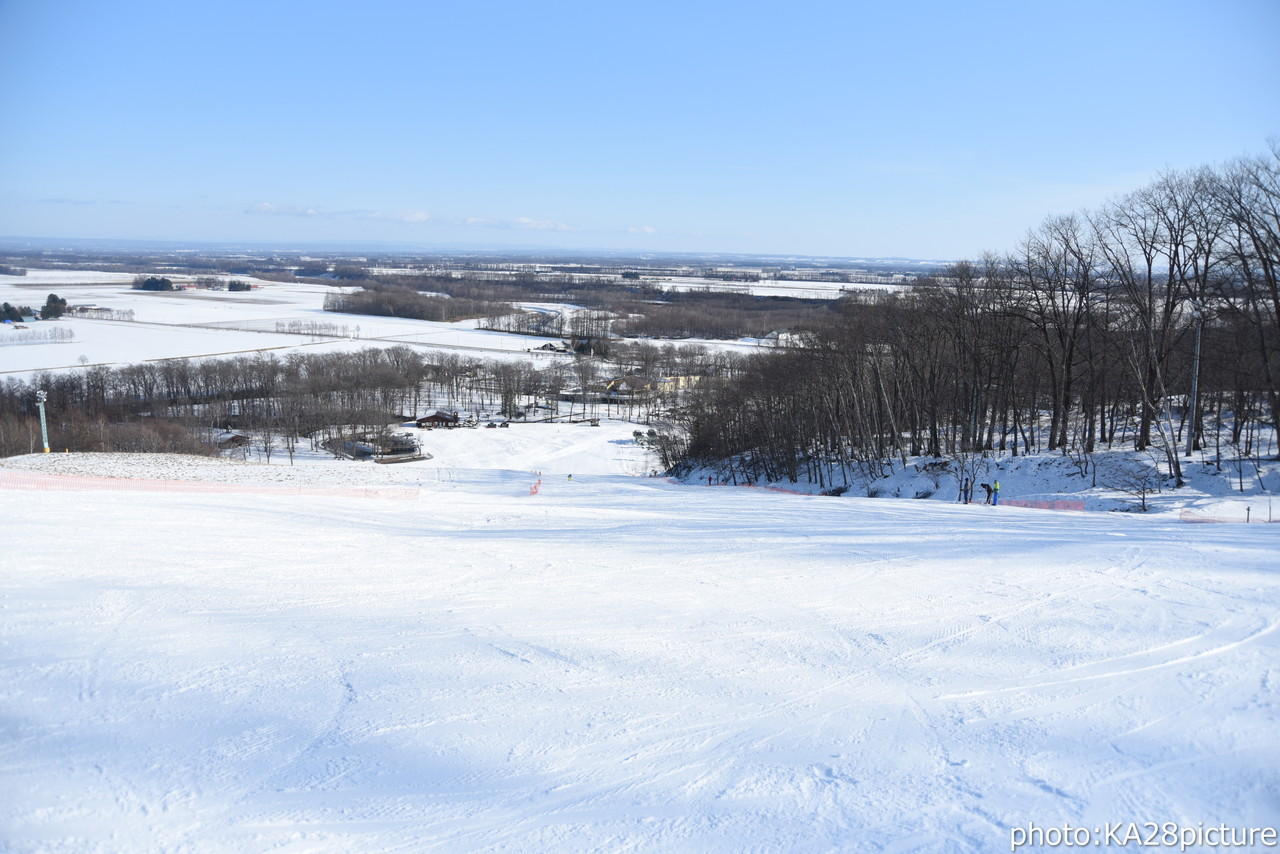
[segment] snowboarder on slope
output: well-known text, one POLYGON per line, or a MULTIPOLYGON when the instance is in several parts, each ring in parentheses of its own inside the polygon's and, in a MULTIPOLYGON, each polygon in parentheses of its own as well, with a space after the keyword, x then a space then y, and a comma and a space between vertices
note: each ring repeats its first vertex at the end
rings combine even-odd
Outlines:
POLYGON ((986 498, 985 499, 984 504, 992 504, 992 488, 990 484, 984 482, 980 485, 985 491, 986 498))
POLYGON ((993 506, 998 505, 1000 487, 1000 483, 997 479, 993 484, 992 491, 992 502, 993 506))

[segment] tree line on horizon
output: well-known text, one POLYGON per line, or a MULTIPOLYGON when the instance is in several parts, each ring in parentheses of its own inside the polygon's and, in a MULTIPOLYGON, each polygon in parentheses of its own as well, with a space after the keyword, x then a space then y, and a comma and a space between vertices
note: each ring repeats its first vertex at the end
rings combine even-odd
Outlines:
POLYGON ((774 331, 812 323, 829 312, 836 301, 753 295, 745 288, 740 291, 681 290, 625 277, 625 271, 616 271, 613 280, 601 280, 598 276, 522 271, 464 271, 465 274, 369 275, 358 277, 349 271, 342 283, 360 290, 345 289, 325 295, 325 311, 448 322, 478 318, 481 328, 513 333, 567 338, 582 343, 581 352, 603 354, 614 337, 644 337, 656 339, 702 338, 724 340, 764 336, 774 331), (515 303, 568 302, 581 310, 557 314, 517 308, 515 303))
MULTIPOLYGON (((690 399, 681 416, 683 434, 673 437, 667 462, 677 468, 732 467, 735 477, 755 481, 810 480, 825 485, 875 477, 912 455, 938 458, 996 452, 1014 454, 1047 451, 1086 457, 1101 447, 1122 444, 1157 454, 1174 483, 1182 483, 1181 459, 1205 448, 1208 418, 1217 444, 1226 436, 1228 454, 1262 454, 1259 442, 1280 420, 1280 151, 1273 142, 1269 155, 1240 158, 1220 167, 1171 172, 1097 210, 1047 218, 1012 251, 953 264, 935 277, 896 293, 846 294, 831 320, 809 327, 804 347, 753 357, 731 381, 690 399)), ((1224 448, 1210 449, 1221 460, 1224 448)))

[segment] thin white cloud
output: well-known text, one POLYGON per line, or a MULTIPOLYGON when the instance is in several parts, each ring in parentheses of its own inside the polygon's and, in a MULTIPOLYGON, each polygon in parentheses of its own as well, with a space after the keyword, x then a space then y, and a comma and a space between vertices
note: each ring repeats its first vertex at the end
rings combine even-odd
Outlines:
POLYGON ((317 208, 309 206, 281 205, 269 202, 259 202, 247 208, 246 213, 265 215, 311 217, 320 216, 321 212, 317 208))
POLYGON ((440 219, 426 211, 418 210, 404 210, 400 211, 380 211, 360 212, 356 215, 361 218, 382 221, 408 223, 420 223, 436 221, 440 219))
POLYGON ((526 217, 517 217, 510 220, 510 224, 508 227, 516 228, 549 231, 574 231, 579 230, 572 226, 563 223, 546 220, 537 220, 526 217))
POLYGON ((440 225, 458 225, 477 228, 545 230, 554 231, 579 231, 574 227, 563 223, 547 220, 540 220, 528 217, 492 218, 485 217, 437 215, 421 210, 402 210, 400 211, 354 211, 349 214, 362 219, 413 224, 430 223, 440 225))
POLYGON ((495 218, 478 217, 448 218, 448 222, 472 227, 498 229, 574 232, 589 230, 575 226, 550 220, 543 220, 523 217, 495 218))
MULTIPOLYGON (((248 214, 310 218, 320 217, 341 219, 345 218, 412 225, 455 226, 482 229, 513 230, 571 233, 607 232, 612 230, 574 225, 559 221, 525 216, 503 217, 484 217, 435 214, 421 209, 384 210, 368 209, 324 210, 315 206, 281 204, 264 201, 250 205, 244 212, 248 214)), ((650 225, 627 227, 625 234, 654 234, 658 231, 650 225)))

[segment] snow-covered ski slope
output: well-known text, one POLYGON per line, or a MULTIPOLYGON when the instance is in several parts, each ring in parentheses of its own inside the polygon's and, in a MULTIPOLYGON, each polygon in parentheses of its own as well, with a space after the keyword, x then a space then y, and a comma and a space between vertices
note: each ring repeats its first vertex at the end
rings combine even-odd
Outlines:
POLYGON ((796 496, 631 476, 648 466, 624 424, 596 427, 536 424, 439 436, 430 461, 392 466, 307 460, 270 466, 107 455, 39 455, 0 462, 0 502, 7 533, 0 587, 0 845, 7 852, 817 851, 1008 851, 1012 827, 1143 822, 1272 827, 1280 816, 1280 525, 1183 525, 1170 516, 1052 512, 923 501, 796 496), (208 491, 177 491, 184 480, 208 491))

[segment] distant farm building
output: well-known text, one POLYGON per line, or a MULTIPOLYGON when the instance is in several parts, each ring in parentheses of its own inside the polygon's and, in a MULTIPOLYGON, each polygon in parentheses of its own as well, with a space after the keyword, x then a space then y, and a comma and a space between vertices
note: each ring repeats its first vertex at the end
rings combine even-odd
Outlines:
POLYGON ((682 376, 671 376, 659 378, 657 382, 658 388, 663 391, 680 391, 701 386, 706 381, 707 377, 696 375, 684 375, 682 376))
POLYGON ((777 347, 799 347, 804 345, 804 335, 784 329, 771 332, 762 339, 765 344, 777 347))
POLYGON ((431 414, 417 419, 415 422, 419 428, 433 428, 440 427, 451 428, 458 427, 461 423, 458 413, 447 413, 439 410, 431 414))
POLYGON ((612 379, 606 386, 606 392, 618 395, 636 395, 651 391, 656 387, 657 381, 647 377, 630 375, 612 379))
POLYGON ((245 447, 251 444, 251 439, 246 435, 229 430, 224 430, 219 432, 215 435, 214 440, 219 448, 223 450, 245 447))

